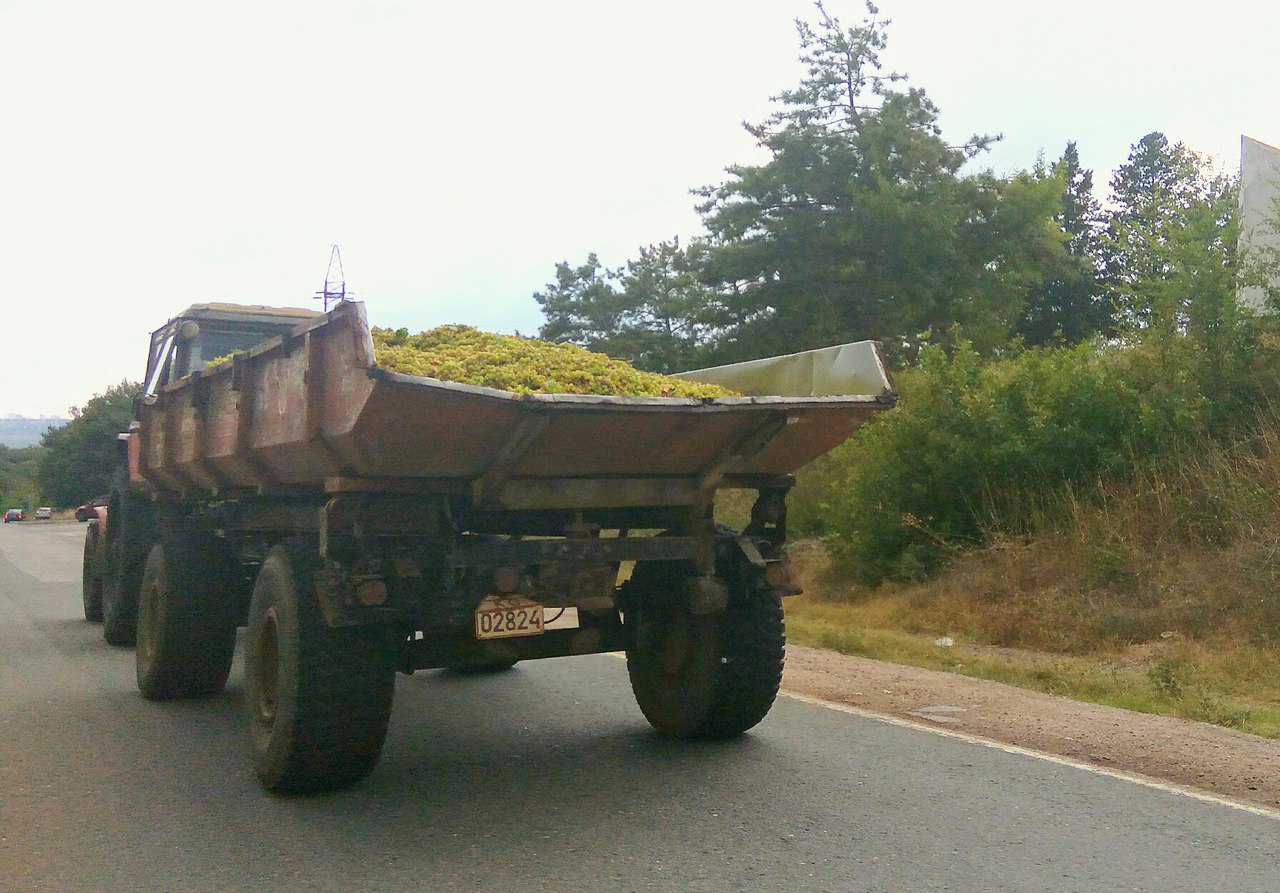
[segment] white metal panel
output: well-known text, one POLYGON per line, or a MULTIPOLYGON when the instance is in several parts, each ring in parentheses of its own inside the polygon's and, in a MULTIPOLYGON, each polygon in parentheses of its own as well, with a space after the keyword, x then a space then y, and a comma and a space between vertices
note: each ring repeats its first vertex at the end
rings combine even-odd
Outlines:
MULTIPOLYGON (((1280 230, 1277 226, 1277 216, 1280 212, 1280 149, 1242 135, 1241 140, 1240 218, 1240 247, 1242 252, 1259 251, 1280 253, 1280 230)), ((1238 299, 1241 303, 1256 310, 1265 310, 1266 292, 1260 287, 1252 286, 1239 289, 1238 299)), ((1280 282, 1273 282, 1273 287, 1280 286, 1280 282)))
POLYGON ((875 342, 863 341, 792 354, 680 373, 679 378, 724 386, 745 395, 764 395, 792 398, 862 395, 884 397, 893 394, 893 387, 875 342))

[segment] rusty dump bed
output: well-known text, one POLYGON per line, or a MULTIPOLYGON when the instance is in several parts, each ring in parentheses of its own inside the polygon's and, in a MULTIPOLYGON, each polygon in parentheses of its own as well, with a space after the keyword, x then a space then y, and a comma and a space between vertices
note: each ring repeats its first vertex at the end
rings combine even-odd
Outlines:
MULTIPOLYGON (((873 344, 834 347, 837 369, 856 351, 865 393, 830 396, 756 396, 704 399, 515 394, 386 371, 375 366, 372 342, 362 303, 346 303, 282 336, 163 388, 139 406, 138 471, 157 489, 191 496, 226 494, 249 489, 262 493, 322 494, 326 492, 461 493, 495 509, 571 509, 692 504, 711 487, 749 486, 761 477, 789 473, 839 444, 871 414, 893 404, 893 391, 873 344)), ((825 373, 802 373, 828 393, 840 379, 820 357, 825 373)), ((794 393, 797 369, 813 362, 807 354, 782 359, 794 393)), ((734 380, 733 366, 707 372, 721 383, 734 380)))

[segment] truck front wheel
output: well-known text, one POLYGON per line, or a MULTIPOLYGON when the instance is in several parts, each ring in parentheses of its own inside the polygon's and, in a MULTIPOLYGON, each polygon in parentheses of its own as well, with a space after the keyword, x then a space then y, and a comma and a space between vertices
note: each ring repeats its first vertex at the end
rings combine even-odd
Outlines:
POLYGON ((140 692, 151 701, 214 695, 222 691, 229 675, 235 644, 235 625, 226 619, 230 613, 222 602, 231 596, 223 582, 235 558, 211 533, 203 535, 190 531, 165 532, 147 557, 141 581, 137 625, 136 675, 140 692))
POLYGON ((717 562, 717 577, 729 590, 724 611, 697 614, 681 599, 672 597, 693 570, 684 562, 641 564, 629 584, 625 622, 631 628, 631 644, 627 651, 628 670, 634 695, 647 720, 659 733, 676 738, 726 738, 736 736, 759 723, 771 708, 780 685, 785 649, 785 635, 781 600, 764 579, 764 573, 739 556, 717 562))
POLYGON ((245 699, 255 771, 266 789, 281 794, 332 790, 352 784, 370 773, 379 758, 391 712, 400 637, 395 629, 385 625, 330 627, 323 620, 314 585, 319 567, 316 544, 301 540, 292 540, 269 549, 252 592, 246 643, 245 699))

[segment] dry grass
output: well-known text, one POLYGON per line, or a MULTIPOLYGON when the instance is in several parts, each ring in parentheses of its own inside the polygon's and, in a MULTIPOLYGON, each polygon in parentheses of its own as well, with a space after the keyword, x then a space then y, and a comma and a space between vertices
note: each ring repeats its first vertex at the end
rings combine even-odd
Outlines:
POLYGON ((959 558, 942 578, 924 585, 887 585, 868 591, 851 586, 817 543, 798 543, 792 552, 809 595, 788 602, 788 624, 793 640, 878 658, 954 671, 1108 704, 1208 721, 1274 737, 1280 736, 1280 438, 1271 429, 1229 450, 1201 444, 1181 465, 1145 472, 1136 481, 1065 494, 1052 505, 1038 507, 1031 537, 993 537, 991 546, 959 558), (955 647, 934 645, 938 637, 952 637, 955 647))

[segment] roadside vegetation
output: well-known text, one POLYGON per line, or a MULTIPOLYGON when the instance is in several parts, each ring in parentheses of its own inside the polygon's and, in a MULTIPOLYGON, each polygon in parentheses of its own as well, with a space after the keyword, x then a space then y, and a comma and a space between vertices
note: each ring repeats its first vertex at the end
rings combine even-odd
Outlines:
POLYGON ((27 511, 34 510, 38 503, 39 486, 36 479, 44 454, 43 448, 36 446, 16 448, 0 445, 0 513, 12 507, 27 511))
POLYGON ((1243 580, 1233 556, 1157 553, 1135 561, 1128 573, 1142 574, 1158 563, 1144 594, 1115 585, 1099 587, 1094 573, 1111 574, 1116 570, 1109 537, 1082 543, 1080 530, 1065 530, 1032 542, 1000 542, 963 556, 937 580, 914 584, 885 584, 872 590, 850 584, 817 541, 798 542, 792 550, 807 594, 787 601, 788 641, 851 654, 993 680, 1075 699, 1213 723, 1269 737, 1280 737, 1280 651, 1247 619, 1272 610, 1232 585, 1243 580), (1089 556, 1101 563, 1081 570, 1074 562, 1089 556))
POLYGON ((1270 320, 1238 316, 1217 351, 1192 332, 1147 332, 1126 342, 1019 351, 985 362, 965 345, 931 356, 901 377, 902 404, 804 473, 792 501, 794 530, 814 538, 799 551, 808 595, 787 605, 792 640, 871 657, 954 671, 1131 709, 1171 714, 1280 737, 1280 346, 1270 320))

